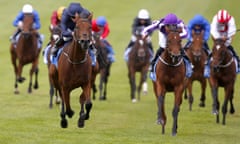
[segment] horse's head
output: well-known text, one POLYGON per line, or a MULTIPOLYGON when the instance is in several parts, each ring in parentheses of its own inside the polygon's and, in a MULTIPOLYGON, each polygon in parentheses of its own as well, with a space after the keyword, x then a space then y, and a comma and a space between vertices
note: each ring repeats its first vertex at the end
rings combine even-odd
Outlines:
POLYGON ((51 34, 50 38, 52 45, 55 44, 56 41, 60 40, 60 39, 62 36, 62 32, 60 27, 59 26, 55 26, 51 29, 50 30, 51 34))
POLYGON ((92 27, 91 23, 92 19, 92 14, 91 14, 86 18, 76 13, 75 18, 75 20, 74 20, 76 24, 74 31, 74 35, 73 37, 75 42, 77 42, 77 44, 81 45, 82 48, 87 49, 88 49, 92 35, 92 27))
POLYGON ((191 43, 190 48, 195 60, 198 61, 200 61, 201 56, 203 53, 203 48, 202 50, 204 42, 203 37, 204 33, 203 29, 202 31, 198 31, 192 30, 192 45, 191 43))
POLYGON ((29 36, 34 29, 33 30, 34 19, 33 14, 24 14, 23 22, 22 33, 24 36, 29 36))
POLYGON ((171 59, 172 63, 174 63, 178 62, 181 58, 181 38, 178 31, 172 31, 168 33, 167 36, 167 46, 166 48, 167 52, 171 59))
POLYGON ((225 41, 227 40, 219 39, 213 39, 214 45, 213 43, 212 56, 212 60, 211 64, 214 70, 214 71, 218 71, 220 67, 223 67, 229 63, 231 59, 230 53, 225 45, 225 41))

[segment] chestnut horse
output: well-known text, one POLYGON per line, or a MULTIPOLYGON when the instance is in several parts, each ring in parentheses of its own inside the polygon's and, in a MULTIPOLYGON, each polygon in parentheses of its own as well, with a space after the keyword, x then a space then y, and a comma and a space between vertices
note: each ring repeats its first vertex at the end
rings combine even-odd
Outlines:
MULTIPOLYGON (((110 76, 110 72, 111 64, 112 64, 109 60, 107 56, 108 54, 106 46, 104 42, 100 39, 100 35, 96 33, 93 34, 94 44, 97 50, 97 61, 99 65, 98 73, 100 74, 99 89, 99 96, 100 94, 99 100, 106 100, 107 98, 107 91, 108 77, 110 76)), ((96 97, 95 95, 97 91, 96 84, 95 86, 95 81, 93 81, 92 90, 93 88, 93 99, 97 98, 96 97)))
POLYGON ((37 31, 33 29, 34 19, 32 14, 24 14, 23 22, 23 26, 19 35, 18 41, 17 42, 15 47, 15 44, 11 44, 10 48, 11 58, 12 63, 14 68, 15 76, 15 94, 19 93, 18 87, 18 83, 23 83, 25 79, 26 78, 22 77, 22 72, 24 65, 31 63, 32 63, 32 66, 30 70, 30 77, 28 89, 28 93, 32 93, 32 77, 35 72, 35 80, 33 88, 36 89, 39 87, 38 82, 38 70, 39 72, 38 66, 39 60, 38 62, 39 56, 39 54, 41 50, 37 45, 38 39, 38 35, 37 31))
POLYGON ((192 90, 192 86, 194 81, 199 81, 201 85, 201 93, 200 102, 199 106, 204 108, 205 104, 206 95, 205 97, 207 82, 207 81, 203 74, 204 70, 204 66, 208 56, 207 55, 203 48, 204 44, 203 36, 204 32, 205 31, 200 31, 202 32, 198 33, 193 30, 192 32, 192 36, 193 40, 191 44, 187 49, 186 52, 188 56, 194 67, 193 68, 193 73, 191 77, 187 79, 186 86, 188 90, 188 94, 187 96, 187 91, 185 88, 185 98, 188 98, 189 102, 189 107, 190 111, 192 110, 193 98, 192 90))
POLYGON ((80 115, 78 122, 78 127, 80 128, 84 127, 85 120, 89 119, 89 116, 92 105, 91 98, 91 90, 92 68, 92 62, 88 52, 92 35, 91 30, 91 26, 92 14, 85 18, 78 14, 76 14, 74 19, 75 25, 73 37, 72 42, 65 44, 59 57, 57 70, 56 67, 51 65, 50 68, 50 72, 51 80, 53 81, 54 87, 60 90, 60 95, 62 99, 60 117, 61 115, 61 127, 65 129, 68 125, 66 115, 70 118, 75 114, 71 107, 70 102, 70 95, 71 91, 75 89, 80 87, 82 88, 82 92, 79 99, 80 105, 80 111, 79 115, 80 115), (86 113, 85 111, 84 107, 86 109, 86 113))
POLYGON ((226 123, 226 116, 228 104, 229 101, 230 103, 230 112, 232 115, 235 111, 233 103, 234 90, 234 86, 236 79, 236 66, 235 61, 232 54, 225 45, 225 40, 217 39, 212 41, 214 41, 214 43, 212 51, 212 59, 210 65, 211 68, 209 82, 211 89, 213 101, 213 112, 216 116, 216 122, 219 123, 219 110, 220 106, 218 96, 218 88, 220 87, 224 88, 225 95, 224 96, 224 101, 222 107, 222 112, 223 116, 222 123, 224 126, 226 123))
POLYGON ((141 32, 142 29, 140 28, 135 32, 136 40, 129 53, 128 61, 127 62, 128 72, 128 76, 131 90, 130 94, 132 102, 136 102, 138 100, 135 98, 135 94, 137 90, 138 98, 139 101, 140 99, 140 95, 142 88, 142 86, 144 86, 143 90, 145 95, 147 92, 147 77, 148 69, 150 65, 150 59, 151 55, 147 44, 147 39, 142 37, 141 32), (136 90, 136 78, 135 80, 136 74, 138 71, 140 74, 140 80, 136 90))
POLYGON ((178 114, 180 110, 180 106, 182 102, 182 96, 184 89, 185 72, 186 73, 184 62, 181 53, 181 38, 178 31, 174 31, 172 30, 168 32, 167 37, 167 46, 165 50, 161 55, 158 60, 156 64, 155 71, 156 69, 156 80, 157 81, 153 80, 153 86, 157 102, 158 107, 158 111, 157 124, 161 124, 162 126, 162 134, 166 133, 165 132, 165 127, 167 118, 166 117, 164 104, 165 96, 166 92, 174 92, 174 107, 172 112, 173 120, 172 134, 173 136, 177 134, 177 130, 178 114))
MULTIPOLYGON (((51 72, 49 71, 50 69, 51 62, 50 58, 51 54, 51 50, 55 44, 57 40, 59 40, 61 38, 62 32, 60 26, 56 26, 51 29, 49 29, 51 34, 50 36, 50 40, 49 44, 50 48, 46 51, 45 52, 47 56, 47 63, 48 71, 51 72)), ((57 89, 55 89, 53 84, 50 79, 51 79, 50 74, 51 73, 48 74, 49 80, 50 88, 49 92, 50 96, 49 108, 52 108, 53 104, 53 97, 55 93, 56 99, 55 103, 57 104, 61 103, 60 102, 57 89)))

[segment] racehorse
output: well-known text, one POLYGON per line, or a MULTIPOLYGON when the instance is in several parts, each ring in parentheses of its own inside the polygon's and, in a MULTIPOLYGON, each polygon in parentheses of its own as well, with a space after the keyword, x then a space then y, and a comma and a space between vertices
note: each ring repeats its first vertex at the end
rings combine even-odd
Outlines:
MULTIPOLYGON (((55 44, 56 42, 56 41, 60 40, 62 34, 60 26, 54 26, 51 30, 51 28, 49 29, 51 34, 50 37, 50 43, 49 41, 50 48, 44 52, 47 53, 47 64, 48 70, 50 70, 51 60, 50 61, 51 50, 55 44)), ((55 89, 53 83, 52 84, 50 74, 48 74, 50 87, 49 93, 50 95, 50 99, 49 108, 52 108, 53 104, 53 97, 55 93, 56 99, 55 103, 57 104, 61 103, 60 102, 57 89, 55 89)))
POLYGON ((62 100, 61 103, 61 110, 60 114, 61 118, 61 128, 65 128, 69 125, 66 118, 66 114, 70 118, 75 114, 71 107, 70 102, 70 95, 71 91, 79 87, 83 88, 79 99, 80 103, 80 116, 78 122, 78 127, 80 128, 84 127, 85 120, 89 119, 91 107, 92 107, 91 96, 91 89, 92 67, 92 62, 90 57, 88 53, 88 49, 90 45, 90 41, 92 36, 91 30, 91 26, 92 14, 91 14, 86 18, 76 13, 74 21, 76 23, 74 30, 73 38, 70 43, 65 44, 59 57, 58 64, 58 68, 50 66, 50 76, 53 81, 54 87, 60 90, 60 95, 62 100), (84 107, 86 109, 86 113, 85 111, 84 107))
POLYGON ((33 29, 34 19, 32 14, 24 14, 23 22, 23 26, 20 33, 18 40, 16 44, 11 44, 10 48, 11 58, 12 63, 14 68, 15 76, 15 89, 14 93, 17 94, 19 93, 18 87, 18 83, 23 83, 25 79, 26 78, 22 77, 22 72, 24 65, 31 63, 32 63, 32 66, 30 70, 30 77, 28 89, 28 93, 32 93, 32 77, 34 72, 35 74, 35 80, 33 88, 36 89, 39 87, 38 80, 38 70, 39 72, 38 64, 39 54, 41 50, 37 45, 38 39, 38 35, 37 31, 33 29))
POLYGON ((140 74, 140 79, 139 84, 137 87, 138 100, 140 100, 140 95, 143 85, 143 91, 145 95, 147 92, 147 77, 148 69, 150 65, 150 59, 151 55, 147 44, 147 39, 142 37, 141 32, 142 29, 140 28, 135 31, 136 40, 129 53, 128 61, 127 62, 128 72, 128 76, 131 89, 130 95, 131 97, 132 102, 136 102, 137 101, 135 97, 136 89, 136 73, 139 72, 140 74))
POLYGON ((185 72, 186 73, 184 62, 181 53, 181 39, 177 30, 168 30, 167 33, 167 43, 166 48, 159 58, 157 62, 155 67, 156 73, 156 80, 157 81, 153 80, 153 86, 155 94, 157 100, 158 110, 157 124, 161 124, 162 126, 162 134, 166 133, 165 132, 166 118, 164 103, 165 96, 166 92, 174 92, 174 107, 172 113, 173 117, 173 121, 172 134, 173 136, 177 134, 177 129, 178 113, 180 110, 180 106, 182 102, 182 96, 184 89, 185 72))
POLYGON ((199 107, 205 107, 205 101, 206 97, 205 95, 206 91, 207 81, 203 74, 204 70, 204 66, 208 56, 207 55, 203 48, 204 44, 203 37, 204 31, 202 31, 198 33, 193 30, 192 33, 192 37, 193 39, 191 44, 186 50, 186 52, 188 56, 194 67, 193 68, 193 73, 191 77, 187 79, 186 84, 186 86, 188 90, 188 94, 187 96, 187 91, 185 88, 185 98, 189 97, 188 98, 189 102, 189 109, 192 110, 193 98, 192 90, 192 86, 194 81, 199 81, 201 85, 201 95, 199 107))
POLYGON ((232 115, 235 111, 233 103, 234 90, 234 86, 236 79, 236 65, 232 54, 225 45, 225 40, 219 39, 215 39, 212 51, 212 60, 210 66, 211 68, 209 82, 211 89, 213 101, 213 108, 212 112, 216 115, 216 122, 219 123, 219 108, 220 106, 218 96, 218 88, 220 87, 224 88, 225 95, 224 96, 224 101, 222 107, 222 112, 223 116, 222 123, 224 126, 226 123, 226 117, 228 102, 230 102, 230 112, 232 115))
MULTIPOLYGON (((94 44, 97 50, 97 61, 99 65, 98 73, 100 74, 99 89, 100 93, 99 91, 100 96, 99 99, 102 100, 106 100, 107 98, 107 91, 108 77, 110 76, 110 72, 111 64, 112 64, 109 60, 107 56, 108 54, 107 50, 106 45, 100 38, 100 35, 96 33, 93 34, 94 44)), ((95 83, 95 81, 94 81, 92 86, 93 92, 93 99, 95 99, 96 98, 95 93, 96 95, 97 89, 95 83)))

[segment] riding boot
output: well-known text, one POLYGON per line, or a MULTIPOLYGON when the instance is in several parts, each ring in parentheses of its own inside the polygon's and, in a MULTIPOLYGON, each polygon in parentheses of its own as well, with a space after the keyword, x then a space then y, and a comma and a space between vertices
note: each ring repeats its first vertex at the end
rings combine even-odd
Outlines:
POLYGON ((57 54, 60 46, 63 45, 64 41, 61 37, 59 40, 57 40, 51 50, 51 53, 55 58, 57 54))
POLYGON ((211 52, 208 56, 208 58, 206 62, 205 61, 204 72, 204 76, 205 78, 209 78, 210 76, 210 62, 212 55, 212 54, 211 52))
POLYGON ((190 40, 188 41, 187 42, 183 48, 185 50, 189 48, 192 42, 190 40))
POLYGON ((192 71, 193 66, 189 58, 185 53, 184 49, 182 47, 181 52, 181 54, 183 57, 186 67, 186 77, 189 77, 187 78, 191 77, 193 70, 192 71))
POLYGON ((160 47, 157 51, 155 56, 151 62, 150 72, 153 72, 154 70, 154 66, 158 58, 162 53, 164 50, 165 49, 160 47))
POLYGON ((237 60, 238 70, 237 70, 239 73, 240 69, 240 61, 239 57, 232 46, 230 44, 227 48, 231 51, 233 55, 237 60))
POLYGON ((14 33, 12 37, 10 37, 10 39, 12 43, 16 43, 16 37, 21 31, 21 29, 19 27, 14 33))
POLYGON ((131 48, 134 44, 135 43, 131 40, 126 48, 126 49, 131 48))
POLYGON ((147 43, 149 49, 153 52, 153 47, 151 42, 149 43, 147 43))
POLYGON ((184 50, 185 49, 181 49, 181 54, 185 60, 187 60, 190 64, 191 62, 189 58, 186 54, 184 50))
POLYGON ((209 56, 211 52, 207 43, 208 42, 204 42, 203 47, 204 51, 206 52, 207 56, 209 56))

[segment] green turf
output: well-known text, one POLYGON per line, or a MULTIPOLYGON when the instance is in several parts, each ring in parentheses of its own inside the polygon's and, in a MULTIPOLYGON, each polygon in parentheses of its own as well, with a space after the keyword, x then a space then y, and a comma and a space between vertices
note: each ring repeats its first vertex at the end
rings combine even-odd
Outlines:
MULTIPOLYGON (((207 90, 206 108, 198 108, 200 89, 200 85, 194 82, 194 93, 195 99, 192 113, 188 109, 188 102, 184 100, 181 106, 181 110, 179 114, 179 121, 178 133, 176 137, 171 137, 172 119, 171 113, 173 106, 173 93, 167 93, 166 100, 167 123, 165 136, 161 134, 161 126, 156 124, 157 108, 155 97, 152 90, 152 83, 148 79, 149 89, 147 96, 143 96, 140 102, 133 104, 130 100, 130 90, 127 75, 127 70, 123 55, 124 50, 131 36, 131 29, 132 19, 136 16, 139 9, 144 8, 149 9, 152 19, 158 19, 170 12, 175 13, 187 23, 195 14, 199 13, 203 15, 210 21, 215 13, 221 8, 226 8, 236 19, 237 26, 239 26, 239 6, 237 1, 228 1, 204 0, 200 1, 190 0, 88 0, 82 0, 82 5, 92 11, 95 19, 98 16, 103 15, 107 17, 111 30, 109 40, 112 44, 116 53, 116 61, 112 67, 108 90, 108 100, 103 102, 97 100, 93 101, 93 107, 90 119, 82 129, 77 128, 77 124, 79 109, 78 97, 81 90, 77 89, 72 92, 71 101, 75 114, 72 119, 68 120, 69 125, 67 129, 60 128, 60 110, 58 106, 54 105, 53 109, 48 109, 49 97, 49 87, 46 66, 40 57, 40 69, 39 80, 40 88, 31 94, 27 93, 29 66, 24 67, 23 75, 28 79, 24 84, 19 85, 20 95, 13 95, 14 85, 14 77, 13 70, 10 59, 9 46, 9 37, 15 29, 12 25, 13 20, 23 4, 29 2, 25 0, 0 0, 0 18, 1 22, 0 26, 1 30, 0 37, 0 83, 0 144, 64 144, 68 143, 73 144, 77 143, 90 144, 155 144, 163 143, 166 144, 234 144, 239 143, 240 129, 240 117, 239 78, 236 83, 234 99, 236 112, 234 115, 227 114, 227 125, 215 124, 215 118, 211 113, 211 109, 212 101, 209 88, 207 90)), ((69 4, 68 0, 31 0, 30 3, 39 11, 42 25, 40 32, 45 35, 44 46, 48 41, 49 34, 48 30, 49 22, 52 10, 56 9, 60 6, 69 4)), ((233 43, 238 53, 240 52, 239 33, 237 33, 233 43)), ((155 51, 158 46, 158 32, 154 32, 153 39, 152 37, 155 51)), ((223 90, 220 88, 220 98, 222 104, 223 94, 223 90)), ((209 44, 213 44, 210 39, 209 44)))

